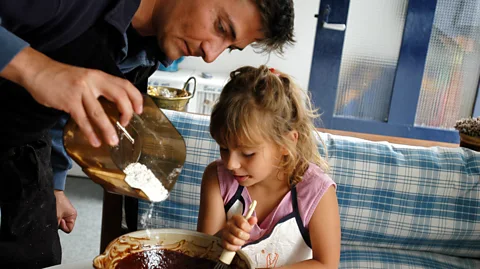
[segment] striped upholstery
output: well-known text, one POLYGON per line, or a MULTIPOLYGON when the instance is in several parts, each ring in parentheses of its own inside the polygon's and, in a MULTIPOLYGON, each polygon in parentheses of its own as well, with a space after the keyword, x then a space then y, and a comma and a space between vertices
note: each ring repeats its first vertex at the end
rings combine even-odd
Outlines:
POLYGON ((385 269, 457 269, 467 269, 480 268, 480 260, 450 256, 431 252, 417 251, 389 248, 384 248, 372 247, 349 245, 342 242, 341 253, 341 262, 339 268, 346 269, 368 269, 372 268, 385 269))
MULTIPOLYGON (((480 154, 464 149, 429 148, 402 146, 381 142, 375 142, 326 134, 321 134, 328 151, 328 160, 331 166, 330 174, 338 186, 337 193, 339 201, 342 227, 342 245, 341 268, 480 268, 480 261, 456 257, 480 258, 480 154)), ((200 184, 203 171, 208 164, 219 157, 218 147, 208 133, 209 117, 165 110, 164 112, 183 136, 187 145, 187 158, 182 172, 168 200, 154 205, 153 212, 153 223, 148 223, 150 227, 167 227, 189 229, 195 229, 199 202, 200 184)), ((140 201, 139 210, 139 221, 142 225, 142 217, 149 212, 150 204, 140 201)), ((324 147, 319 143, 319 150, 323 153, 324 147)))
POLYGON ((473 257, 480 257, 480 154, 460 148, 453 149, 439 148, 401 147, 386 143, 378 143, 357 139, 343 139, 329 135, 324 135, 329 155, 329 162, 331 166, 331 175, 338 185, 337 193, 339 201, 342 224, 342 239, 345 244, 428 251, 458 256, 473 257))
MULTIPOLYGON (((219 158, 219 150, 217 145, 210 135, 209 130, 209 117, 207 116, 184 113, 168 110, 162 110, 183 137, 185 141, 187 149, 186 159, 181 173, 169 197, 166 201, 153 204, 152 223, 145 223, 150 227, 164 228, 162 227, 196 230, 197 215, 199 210, 200 190, 200 186, 203 172, 209 163, 219 158)), ((140 200, 139 205, 139 228, 143 227, 143 217, 150 212, 151 204, 140 200)))

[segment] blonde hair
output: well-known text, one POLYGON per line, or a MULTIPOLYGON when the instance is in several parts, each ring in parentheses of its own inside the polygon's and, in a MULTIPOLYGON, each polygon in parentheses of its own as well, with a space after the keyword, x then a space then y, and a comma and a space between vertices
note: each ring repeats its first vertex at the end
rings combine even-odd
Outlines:
POLYGON ((271 69, 263 65, 258 68, 248 66, 240 68, 230 73, 230 80, 223 89, 218 101, 214 107, 211 115, 210 128, 211 135, 219 145, 235 147, 241 142, 243 146, 254 146, 258 144, 260 139, 264 139, 286 149, 288 153, 281 161, 280 166, 288 177, 290 186, 299 183, 308 167, 310 162, 316 164, 326 172, 329 164, 319 155, 316 142, 314 121, 318 116, 316 112, 312 107, 308 94, 298 87, 288 75, 271 69), (298 140, 296 143, 287 135, 292 131, 298 131, 298 140))

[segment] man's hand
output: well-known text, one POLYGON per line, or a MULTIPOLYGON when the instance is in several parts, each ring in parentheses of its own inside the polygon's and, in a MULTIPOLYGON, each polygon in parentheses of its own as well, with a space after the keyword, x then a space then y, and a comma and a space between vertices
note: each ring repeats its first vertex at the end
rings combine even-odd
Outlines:
POLYGON ((97 127, 102 131, 104 141, 111 145, 116 145, 119 141, 114 127, 109 120, 98 99, 101 95, 115 103, 121 114, 120 122, 123 126, 127 125, 134 112, 141 115, 143 108, 143 98, 140 92, 128 81, 105 73, 101 71, 76 67, 58 62, 31 48, 27 47, 17 54, 5 68, 0 72, 1 76, 23 86, 37 102, 45 106, 65 111, 71 115, 88 139, 91 145, 97 147, 101 145, 101 141, 95 132, 93 126, 97 127))
POLYGON ((73 206, 70 201, 66 196, 64 192, 59 190, 55 190, 54 192, 56 199, 57 219, 59 228, 66 233, 70 233, 73 230, 77 216, 77 211, 73 206))

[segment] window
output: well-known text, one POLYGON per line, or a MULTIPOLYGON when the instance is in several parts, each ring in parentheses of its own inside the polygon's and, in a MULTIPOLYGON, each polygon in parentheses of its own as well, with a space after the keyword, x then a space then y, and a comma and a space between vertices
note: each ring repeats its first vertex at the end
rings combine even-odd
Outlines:
POLYGON ((438 0, 407 1, 357 0, 344 1, 322 0, 318 20, 332 24, 346 24, 346 31, 333 30, 342 27, 330 27, 324 23, 319 22, 317 30, 310 82, 313 100, 323 113, 324 128, 448 142, 459 142, 458 134, 453 128, 455 121, 461 118, 479 115, 478 87, 480 68, 480 0, 438 0))

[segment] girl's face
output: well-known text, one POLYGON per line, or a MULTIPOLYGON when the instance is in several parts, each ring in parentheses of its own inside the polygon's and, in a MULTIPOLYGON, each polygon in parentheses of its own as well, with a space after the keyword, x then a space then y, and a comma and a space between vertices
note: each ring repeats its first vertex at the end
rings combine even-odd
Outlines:
POLYGON ((264 142, 254 147, 247 147, 240 145, 235 148, 220 147, 221 158, 224 163, 226 168, 229 170, 240 185, 247 187, 254 185, 258 183, 265 184, 269 184, 274 182, 278 183, 281 175, 279 165, 283 156, 282 151, 278 146, 273 143, 264 141, 264 142))

